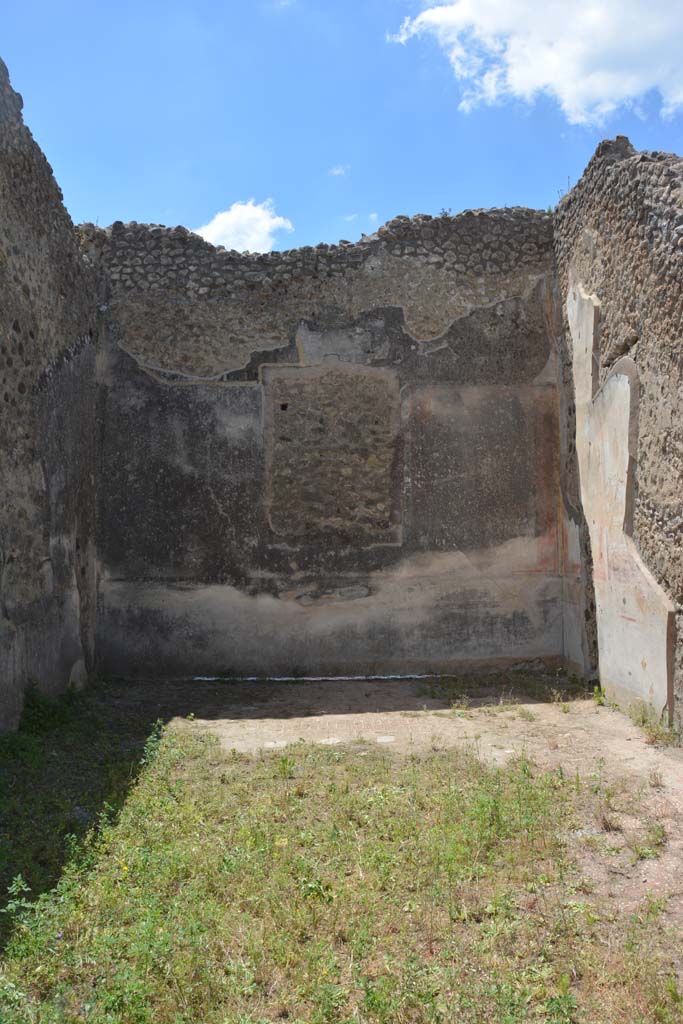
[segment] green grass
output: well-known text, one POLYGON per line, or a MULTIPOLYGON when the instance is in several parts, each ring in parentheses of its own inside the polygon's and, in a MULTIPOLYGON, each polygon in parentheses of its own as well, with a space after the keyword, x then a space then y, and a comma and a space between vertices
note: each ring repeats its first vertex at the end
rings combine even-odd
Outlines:
POLYGON ((407 758, 361 746, 329 748, 300 745, 258 757, 224 754, 214 740, 187 726, 151 736, 142 772, 117 818, 105 817, 73 853, 56 888, 31 904, 18 887, 12 908, 14 929, 0 973, 0 1020, 5 1024, 255 1024, 282 1021, 299 1024, 519 1024, 612 1024, 681 1021, 681 1000, 665 943, 675 949, 661 922, 665 904, 645 900, 639 913, 627 916, 603 905, 574 866, 571 852, 574 833, 598 799, 591 786, 557 772, 540 772, 523 759, 497 770, 460 751, 407 758))
MULTIPOLYGON (((0 894, 4 894, 14 878, 20 874, 35 896, 56 884, 75 841, 89 830, 102 812, 114 813, 121 805, 137 773, 144 744, 151 727, 149 716, 119 712, 115 701, 107 700, 108 688, 104 682, 84 696, 70 694, 53 703, 32 690, 27 695, 20 732, 0 738, 0 894)), ((0 945, 5 941, 10 923, 6 915, 0 915, 0 945)))

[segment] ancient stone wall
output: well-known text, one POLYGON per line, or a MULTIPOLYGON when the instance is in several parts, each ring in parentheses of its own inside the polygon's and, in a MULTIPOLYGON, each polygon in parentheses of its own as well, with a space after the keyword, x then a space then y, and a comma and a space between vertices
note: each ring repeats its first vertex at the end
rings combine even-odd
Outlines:
POLYGON ((356 244, 324 245, 281 254, 248 255, 216 249, 186 230, 117 223, 105 231, 86 224, 80 229, 86 258, 99 269, 104 328, 100 370, 99 562, 98 660, 105 672, 274 674, 448 671, 467 663, 565 659, 582 672, 591 665, 584 627, 581 555, 572 543, 562 495, 557 344, 561 332, 554 275, 552 219, 543 213, 513 209, 439 217, 398 218, 356 244))
POLYGON ((601 145, 579 184, 552 215, 521 209, 471 211, 457 216, 397 218, 359 242, 259 255, 225 252, 186 230, 136 224, 72 228, 49 167, 21 120, 21 103, 0 63, 0 678, 0 729, 15 725, 29 681, 52 693, 85 679, 93 667, 134 676, 207 674, 272 675, 449 672, 464 666, 545 659, 589 676, 599 660, 602 683, 623 703, 638 698, 683 716, 683 160, 666 154, 635 154, 625 138, 601 145))
POLYGON ((82 683, 93 663, 95 615, 94 508, 94 346, 95 295, 78 249, 76 236, 47 162, 21 119, 21 97, 11 89, 4 63, 0 63, 0 730, 13 727, 19 718, 25 686, 32 681, 46 692, 58 692, 70 682, 82 683))
POLYGON ((641 698, 652 702, 660 712, 675 701, 677 719, 683 717, 683 160, 668 153, 636 153, 625 138, 601 144, 578 185, 560 204, 555 216, 556 249, 566 323, 566 366, 576 389, 576 441, 583 462, 581 496, 591 531, 597 597, 601 679, 623 701, 641 698))

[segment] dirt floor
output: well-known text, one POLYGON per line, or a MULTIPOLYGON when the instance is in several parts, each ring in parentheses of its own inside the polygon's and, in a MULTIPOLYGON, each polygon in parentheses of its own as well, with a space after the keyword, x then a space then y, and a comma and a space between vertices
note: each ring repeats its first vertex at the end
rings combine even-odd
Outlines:
POLYGON ((501 688, 500 679, 479 680, 471 687, 430 679, 258 682, 198 680, 159 684, 126 684, 108 697, 120 701, 146 701, 164 720, 216 735, 225 749, 247 753, 284 748, 299 741, 331 745, 357 743, 359 757, 368 743, 406 754, 466 746, 488 761, 498 765, 523 754, 540 767, 559 770, 584 785, 595 785, 608 793, 598 819, 581 830, 574 852, 585 876, 606 896, 617 901, 622 908, 636 907, 647 892, 654 899, 667 898, 667 918, 683 923, 683 749, 653 745, 627 715, 585 697, 564 700, 550 683, 531 699, 523 689, 501 688))

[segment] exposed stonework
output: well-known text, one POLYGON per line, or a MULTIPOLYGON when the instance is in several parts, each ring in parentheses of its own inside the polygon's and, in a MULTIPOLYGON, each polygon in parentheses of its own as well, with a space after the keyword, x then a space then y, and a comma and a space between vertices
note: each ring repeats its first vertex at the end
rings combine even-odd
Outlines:
POLYGON ((677 608, 674 683, 677 716, 680 722, 683 694, 683 414, 683 159, 667 153, 636 153, 625 138, 601 144, 577 187, 561 202, 554 220, 560 281, 565 302, 570 293, 569 274, 586 295, 594 295, 599 305, 599 335, 594 372, 596 389, 603 385, 618 360, 628 354, 635 364, 639 393, 632 518, 634 543, 645 565, 677 608))
POLYGON ((547 259, 552 232, 552 217, 535 211, 512 209, 497 211, 472 211, 456 217, 399 217, 378 230, 378 234, 353 245, 308 247, 290 252, 250 255, 216 248, 185 229, 117 223, 105 231, 86 224, 80 227, 85 250, 93 263, 102 262, 111 285, 110 320, 120 334, 120 342, 144 368, 191 378, 226 379, 247 368, 255 355, 288 346, 293 326, 322 317, 330 325, 344 325, 375 308, 392 307, 403 309, 406 333, 422 341, 439 340, 455 320, 482 306, 526 293, 535 275, 547 273, 547 259))
POLYGON ((396 441, 400 425, 399 385, 396 375, 385 369, 370 370, 336 362, 332 366, 266 368, 264 375, 264 426, 266 461, 265 501, 267 521, 274 534, 292 540, 304 537, 321 540, 333 533, 359 545, 397 542, 401 519, 400 495, 391 484, 397 456, 396 441))
POLYGON ((93 664, 95 615, 94 536, 94 355, 92 342, 95 317, 95 294, 78 249, 77 239, 48 164, 21 119, 22 98, 11 89, 6 69, 0 60, 0 684, 0 729, 13 726, 19 716, 24 688, 30 680, 46 691, 58 692, 71 680, 82 683, 93 664))

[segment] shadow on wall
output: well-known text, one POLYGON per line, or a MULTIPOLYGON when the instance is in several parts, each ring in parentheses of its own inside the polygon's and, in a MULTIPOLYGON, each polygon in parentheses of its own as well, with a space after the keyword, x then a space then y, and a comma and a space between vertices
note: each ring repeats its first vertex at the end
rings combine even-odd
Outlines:
POLYGON ((118 714, 141 714, 150 721, 189 716, 208 721, 225 719, 244 720, 301 718, 312 716, 431 710, 449 708, 459 696, 466 696, 471 705, 497 703, 503 699, 548 700, 563 695, 585 695, 587 685, 561 672, 544 672, 539 670, 512 669, 505 671, 477 670, 456 675, 343 679, 242 680, 238 679, 198 679, 123 681, 107 684, 107 699, 115 702, 118 714))

